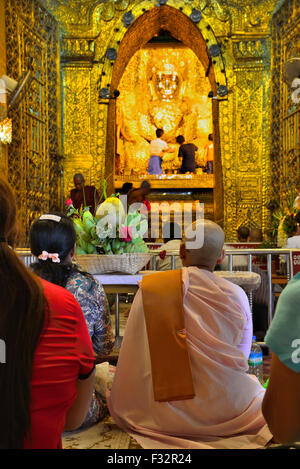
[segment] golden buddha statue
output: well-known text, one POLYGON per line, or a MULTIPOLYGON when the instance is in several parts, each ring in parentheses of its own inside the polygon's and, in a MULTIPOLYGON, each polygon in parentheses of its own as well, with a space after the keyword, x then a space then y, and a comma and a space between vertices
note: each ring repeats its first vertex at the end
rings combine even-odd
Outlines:
MULTIPOLYGON (((202 152, 212 128, 211 103, 207 97, 210 87, 201 63, 190 49, 179 47, 175 48, 163 47, 161 48, 146 48, 137 52, 128 65, 125 71, 119 87, 120 91, 117 108, 117 152, 120 156, 120 172, 135 174, 146 174, 150 155, 150 141, 155 138, 155 132, 158 127, 164 129, 164 140, 172 146, 176 146, 176 137, 180 134, 184 135, 186 141, 195 144, 199 149, 197 157, 200 163, 202 152)), ((164 170, 175 171, 180 168, 181 162, 178 156, 178 150, 173 153, 165 153, 162 166, 164 170)))

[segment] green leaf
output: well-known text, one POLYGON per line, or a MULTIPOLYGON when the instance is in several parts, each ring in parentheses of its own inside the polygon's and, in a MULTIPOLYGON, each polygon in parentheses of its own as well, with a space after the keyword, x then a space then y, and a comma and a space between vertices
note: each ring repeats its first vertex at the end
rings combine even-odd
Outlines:
POLYGON ((78 246, 76 248, 76 254, 79 255, 87 254, 85 250, 78 246))
POLYGON ((105 201, 107 198, 107 190, 108 184, 106 180, 104 180, 103 189, 103 194, 105 201))
POLYGON ((75 208, 73 205, 71 205, 68 210, 67 212, 67 216, 70 217, 74 215, 77 215, 78 217, 80 216, 78 210, 76 209, 75 208))

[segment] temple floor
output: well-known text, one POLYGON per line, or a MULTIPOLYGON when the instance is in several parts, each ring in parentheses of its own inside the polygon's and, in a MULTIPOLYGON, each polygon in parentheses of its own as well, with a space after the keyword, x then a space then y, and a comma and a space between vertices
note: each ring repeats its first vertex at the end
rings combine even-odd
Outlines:
POLYGON ((111 416, 108 416, 101 422, 87 429, 81 431, 64 434, 63 439, 63 449, 142 449, 140 445, 136 441, 136 440, 119 428, 114 422, 111 416))

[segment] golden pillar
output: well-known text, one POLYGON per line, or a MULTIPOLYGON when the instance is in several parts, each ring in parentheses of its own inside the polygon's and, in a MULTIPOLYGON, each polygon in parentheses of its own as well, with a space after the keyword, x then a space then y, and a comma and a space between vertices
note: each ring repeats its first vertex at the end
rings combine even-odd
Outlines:
MULTIPOLYGON (((5 27, 5 9, 4 0, 0 0, 0 79, 3 74, 6 74, 6 48, 5 27)), ((0 143, 0 174, 6 176, 7 176, 7 146, 0 143)), ((6 107, 5 103, 1 102, 5 100, 0 97, 0 120, 2 118, 2 114, 6 107)))

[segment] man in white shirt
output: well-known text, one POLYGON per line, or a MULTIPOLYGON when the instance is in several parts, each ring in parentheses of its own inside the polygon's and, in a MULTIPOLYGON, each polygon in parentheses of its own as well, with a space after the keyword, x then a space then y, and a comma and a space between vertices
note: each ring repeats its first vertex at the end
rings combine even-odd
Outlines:
POLYGON ((295 219, 296 224, 297 222, 297 228, 294 232, 292 236, 288 238, 286 246, 286 248, 291 249, 299 249, 300 247, 300 211, 296 214, 295 219))
POLYGON ((161 139, 164 133, 163 129, 157 129, 156 134, 157 138, 151 141, 150 146, 150 158, 148 166, 148 174, 152 174, 155 175, 160 174, 164 174, 161 166, 162 160, 164 153, 169 152, 171 153, 175 151, 175 148, 169 147, 167 143, 161 139))
POLYGON ((180 247, 182 241, 181 228, 177 223, 171 222, 169 223, 165 223, 162 229, 162 233, 164 240, 164 244, 160 248, 160 253, 157 260, 157 270, 162 271, 168 270, 172 270, 172 257, 167 253, 177 251, 177 255, 175 257, 175 269, 182 269, 182 262, 179 255, 180 247))

